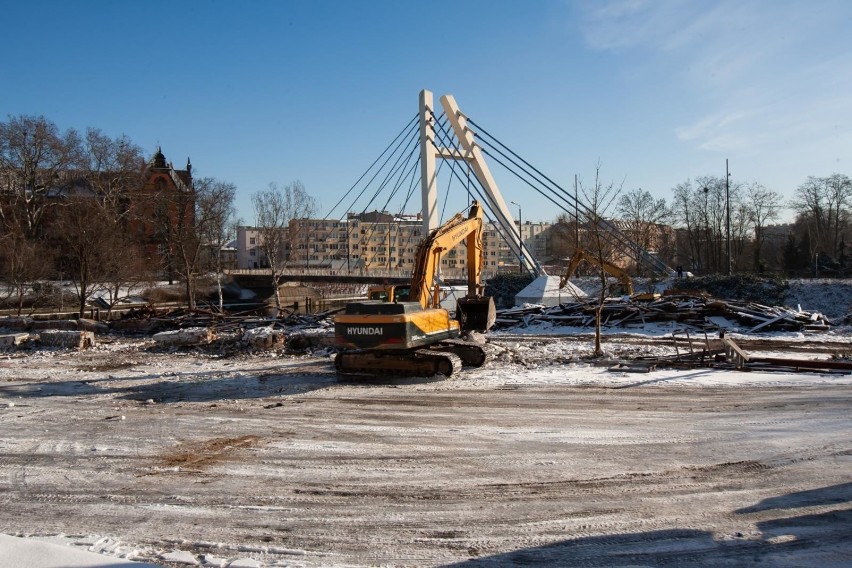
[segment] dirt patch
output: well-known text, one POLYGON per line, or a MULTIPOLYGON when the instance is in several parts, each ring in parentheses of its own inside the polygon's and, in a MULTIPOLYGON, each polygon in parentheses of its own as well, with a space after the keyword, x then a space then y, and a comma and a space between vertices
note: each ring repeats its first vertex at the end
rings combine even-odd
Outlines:
POLYGON ((77 366, 77 369, 84 372, 90 372, 94 373, 112 371, 133 368, 141 363, 134 361, 128 361, 114 360, 112 361, 105 361, 86 363, 77 366))
POLYGON ((200 470, 217 463, 234 460, 241 450, 258 446, 262 444, 262 439, 257 436, 241 436, 233 438, 218 438, 182 444, 167 454, 161 457, 159 461, 165 467, 177 467, 183 470, 200 470))

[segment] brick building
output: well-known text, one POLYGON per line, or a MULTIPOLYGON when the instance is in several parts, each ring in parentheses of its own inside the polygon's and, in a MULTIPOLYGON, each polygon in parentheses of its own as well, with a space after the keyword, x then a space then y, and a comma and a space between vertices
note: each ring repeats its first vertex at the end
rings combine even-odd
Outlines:
POLYGON ((184 228, 191 227, 194 222, 195 199, 192 176, 192 164, 188 158, 185 169, 178 170, 168 161, 160 148, 143 167, 141 185, 137 191, 131 192, 130 197, 133 213, 129 221, 129 230, 141 247, 146 262, 151 268, 158 267, 165 273, 171 272, 172 256, 175 252, 170 249, 170 243, 177 232, 184 228))

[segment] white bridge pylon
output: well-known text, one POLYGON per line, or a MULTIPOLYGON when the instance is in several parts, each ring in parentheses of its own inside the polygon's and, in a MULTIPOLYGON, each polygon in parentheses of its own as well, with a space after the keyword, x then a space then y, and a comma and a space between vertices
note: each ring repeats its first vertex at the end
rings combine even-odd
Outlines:
POLYGON ((510 248, 526 269, 538 277, 546 274, 539 264, 522 243, 520 227, 516 227, 514 220, 486 163, 482 151, 457 104, 452 95, 443 95, 440 100, 445 114, 448 118, 459 144, 457 149, 438 147, 435 141, 435 116, 432 91, 422 90, 419 99, 421 170, 422 210, 424 235, 437 228, 440 221, 437 210, 437 184, 436 159, 465 161, 469 164, 484 191, 486 204, 499 225, 498 230, 505 235, 510 248))

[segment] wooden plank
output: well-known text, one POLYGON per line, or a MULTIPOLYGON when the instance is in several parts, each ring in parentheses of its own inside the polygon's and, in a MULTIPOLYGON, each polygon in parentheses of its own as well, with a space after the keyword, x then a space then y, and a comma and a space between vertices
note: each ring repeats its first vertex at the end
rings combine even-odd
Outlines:
POLYGON ((793 321, 788 315, 784 314, 771 319, 767 320, 748 330, 746 333, 751 333, 782 320, 788 320, 793 321))
POLYGON ((721 338, 725 351, 726 357, 734 363, 737 369, 743 369, 749 362, 749 357, 732 339, 725 337, 721 338))

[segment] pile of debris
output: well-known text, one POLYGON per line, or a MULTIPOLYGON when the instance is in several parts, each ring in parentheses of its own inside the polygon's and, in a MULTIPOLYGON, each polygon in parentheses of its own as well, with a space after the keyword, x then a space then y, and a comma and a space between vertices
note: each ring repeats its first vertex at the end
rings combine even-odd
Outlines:
POLYGON ((123 335, 142 335, 152 337, 156 348, 171 350, 188 347, 208 347, 212 349, 238 349, 260 350, 277 349, 285 346, 289 349, 303 350, 315 347, 318 342, 310 338, 311 330, 322 330, 332 325, 331 317, 337 310, 314 314, 302 314, 284 310, 276 317, 263 317, 253 313, 231 314, 202 309, 160 310, 149 307, 129 312, 121 319, 105 323, 81 318, 76 320, 60 319, 35 320, 28 317, 12 317, 0 318, 0 350, 30 349, 40 346, 80 349, 90 348, 96 344, 96 336, 123 335))
POLYGON ((109 322, 110 329, 115 332, 149 334, 165 331, 199 327, 214 328, 221 333, 240 328, 267 326, 272 322, 275 326, 291 328, 311 328, 322 326, 329 318, 333 311, 314 314, 301 314, 285 309, 275 318, 259 316, 254 312, 240 313, 223 313, 207 309, 196 308, 191 310, 187 309, 161 310, 151 309, 144 311, 131 312, 121 319, 109 322))
MULTIPOLYGON (((827 331, 831 324, 821 313, 783 307, 773 307, 745 301, 719 299, 704 295, 675 293, 662 296, 654 295, 649 299, 629 298, 609 298, 603 303, 601 324, 606 327, 636 327, 651 323, 670 322, 705 330, 728 329, 747 333, 771 331, 827 331)), ((519 307, 498 311, 494 329, 506 329, 545 324, 555 326, 594 327, 597 298, 568 301, 552 307, 529 304, 519 307)))

